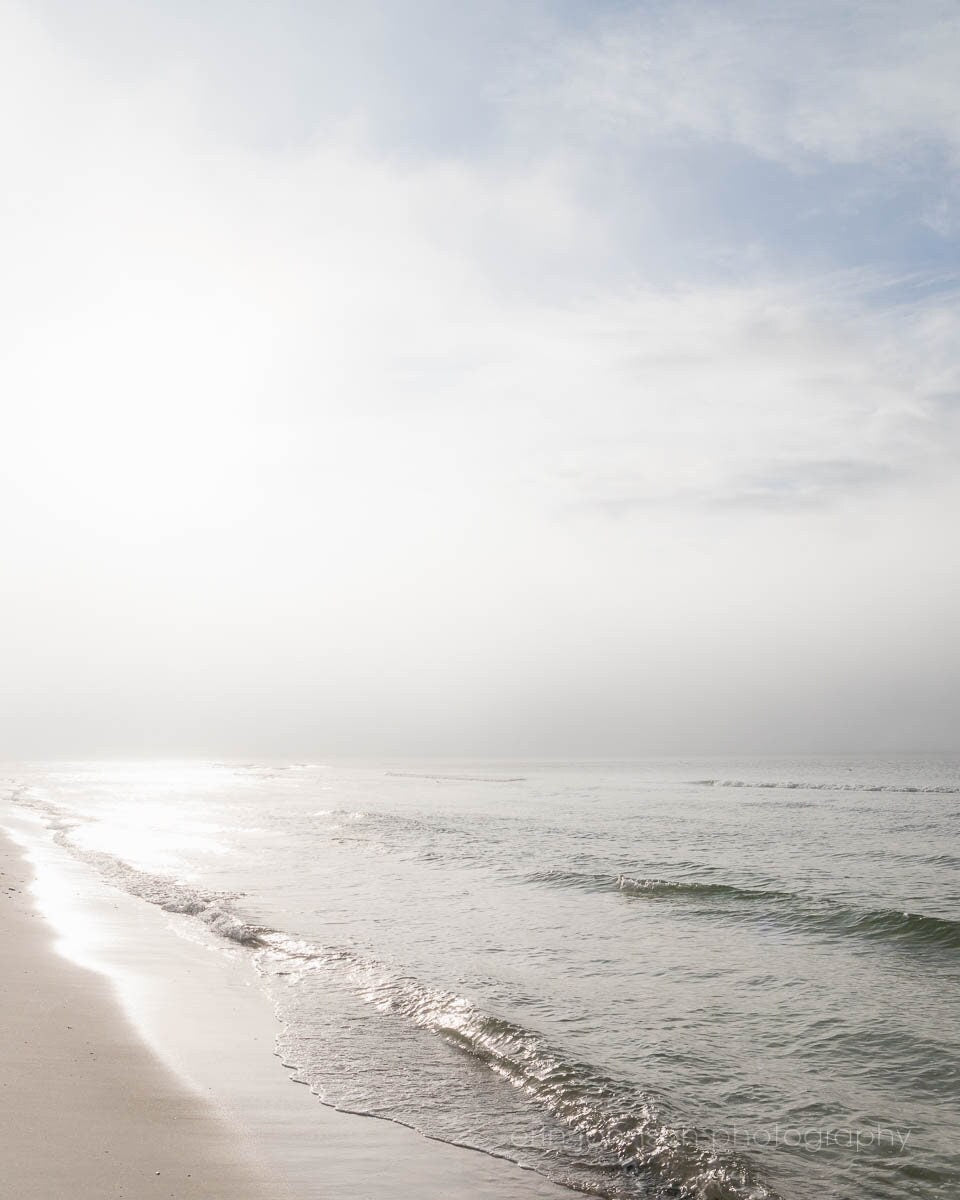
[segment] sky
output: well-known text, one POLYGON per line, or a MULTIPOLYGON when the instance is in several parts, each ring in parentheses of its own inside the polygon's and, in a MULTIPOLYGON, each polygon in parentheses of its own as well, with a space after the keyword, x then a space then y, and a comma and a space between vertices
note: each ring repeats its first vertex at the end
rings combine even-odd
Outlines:
POLYGON ((960 71, 960 9, 942 0, 506 1, 262 0, 0 0, 0 752, 4 757, 454 755, 566 757, 960 750, 960 71))

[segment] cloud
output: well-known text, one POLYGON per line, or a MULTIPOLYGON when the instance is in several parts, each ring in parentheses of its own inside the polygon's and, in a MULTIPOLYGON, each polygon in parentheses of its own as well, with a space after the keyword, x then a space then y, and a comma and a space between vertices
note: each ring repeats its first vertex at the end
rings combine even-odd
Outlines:
POLYGON ((4 368, 8 391, 22 398, 10 430, 21 435, 10 477, 51 511, 131 539, 161 537, 192 509, 209 526, 224 527, 237 512, 264 513, 302 487, 308 504, 346 502, 354 541, 392 536, 424 518, 424 486, 450 490, 445 521, 472 496, 549 513, 570 500, 620 512, 639 503, 827 503, 933 465, 943 453, 940 410, 929 398, 957 388, 955 310, 934 294, 877 303, 877 279, 858 275, 659 287, 593 273, 617 231, 598 224, 561 159, 400 162, 373 150, 348 126, 285 155, 259 153, 206 125, 193 76, 159 70, 119 93, 27 23, 20 34, 35 41, 28 75, 11 60, 5 136, 7 168, 20 185, 8 194, 7 229, 13 231, 0 303, 9 337, 4 368), (147 440, 137 430, 144 413, 151 414, 147 440), (68 436, 50 442, 51 421, 68 436), (30 111, 31 138, 17 113, 30 111))
POLYGON ((749 507, 803 507, 823 504, 888 484, 901 477, 898 469, 882 462, 847 460, 817 460, 793 462, 770 462, 765 468, 743 478, 725 499, 727 503, 749 507))
POLYGON ((593 480, 592 489, 607 493, 604 499, 592 499, 584 506, 620 519, 637 512, 662 510, 667 506, 683 512, 701 513, 706 511, 751 510, 762 512, 802 512, 814 507, 834 505, 903 480, 903 470, 882 462, 847 460, 772 460, 758 464, 741 475, 734 474, 707 487, 694 484, 668 492, 645 492, 631 479, 593 480))
POLYGON ((950 473, 960 444, 948 397, 958 382, 956 310, 936 299, 875 307, 868 280, 858 289, 821 279, 816 285, 694 289, 634 298, 617 310, 618 336, 596 378, 612 420, 605 425, 603 404, 593 407, 579 452, 568 454, 556 478, 571 510, 625 514, 668 507, 692 513, 715 507, 776 510, 864 502, 881 489, 926 484, 950 473))
POLYGON ((753 1, 732 6, 703 0, 682 0, 678 3, 632 6, 597 22, 596 28, 568 39, 560 55, 545 62, 529 93, 531 103, 559 104, 570 119, 608 127, 637 142, 683 137, 738 146, 801 171, 823 160, 835 164, 906 164, 931 153, 944 155, 956 168, 960 147, 956 114, 960 100, 956 61, 960 38, 960 18, 953 4, 930 0, 908 6, 886 0, 769 4, 753 1))
MULTIPOLYGON (((61 29, 6 5, 0 53, 0 134, 4 168, 1 389, 5 400, 0 528, 9 578, 1 625, 11 731, 39 747, 48 730, 122 731, 123 749, 161 729, 170 745, 187 745, 216 713, 219 752, 246 745, 259 728, 272 751, 292 744, 463 750, 479 728, 491 748, 521 749, 530 712, 540 749, 563 751, 568 733, 608 749, 607 727, 666 730, 691 701, 724 708, 734 679, 774 696, 779 680, 750 665, 758 626, 787 669, 829 654, 855 677, 858 661, 886 662, 884 619, 902 630, 923 624, 933 662, 958 584, 941 551, 955 485, 958 316, 949 281, 924 272, 838 271, 830 261, 796 274, 772 271, 762 254, 735 269, 646 273, 638 248, 660 237, 655 214, 673 195, 653 178, 629 209, 632 232, 582 184, 593 161, 577 144, 547 138, 518 151, 519 108, 504 115, 504 143, 474 154, 430 144, 391 153, 363 120, 322 108, 305 136, 252 139, 210 108, 205 60, 148 54, 142 72, 92 66, 61 29), (880 590, 871 628, 863 633, 862 595, 880 590)), ((709 104, 692 84, 667 126, 718 138, 697 114, 709 104)), ((738 125, 759 145, 779 123, 743 116, 738 125)), ((712 66, 725 96, 753 91, 712 66)), ((689 48, 697 65, 710 49, 699 33, 689 48)), ((594 94, 570 74, 595 122, 594 94)), ((597 186, 618 193, 616 176, 598 175, 597 186)))

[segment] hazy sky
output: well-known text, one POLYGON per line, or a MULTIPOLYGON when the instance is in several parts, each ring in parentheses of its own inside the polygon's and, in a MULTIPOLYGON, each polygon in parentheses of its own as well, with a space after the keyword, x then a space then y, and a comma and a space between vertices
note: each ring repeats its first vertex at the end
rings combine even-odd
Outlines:
POLYGON ((642 753, 960 748, 960 69, 960 12, 954 0, 725 0, 721 2, 324 0, 0 0, 0 127, 2 131, 0 753, 11 757, 98 754, 320 755, 327 753, 618 755, 642 753))

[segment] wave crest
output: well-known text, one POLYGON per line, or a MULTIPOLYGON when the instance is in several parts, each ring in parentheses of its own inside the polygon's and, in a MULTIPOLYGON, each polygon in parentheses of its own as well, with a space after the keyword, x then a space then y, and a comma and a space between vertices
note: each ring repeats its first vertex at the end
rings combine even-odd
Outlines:
MULTIPOLYGON (((776 1200, 748 1163, 733 1155, 720 1155, 691 1146, 688 1132, 671 1119, 664 1104, 630 1084, 612 1078, 590 1064, 569 1059, 538 1032, 482 1010, 462 995, 430 988, 348 948, 323 946, 271 934, 257 960, 265 973, 288 976, 293 972, 333 971, 339 979, 346 973, 355 992, 373 1008, 433 1033, 450 1046, 478 1062, 523 1094, 526 1099, 596 1150, 622 1174, 639 1178, 646 1196, 652 1187, 673 1195, 714 1200, 776 1200)), ((591 1187, 600 1195, 622 1194, 618 1188, 591 1187)), ((287 1063, 302 1070, 302 1064, 287 1063)))
POLYGON ((526 877, 529 882, 593 892, 617 892, 631 898, 666 899, 690 902, 703 901, 719 915, 729 915, 731 905, 736 905, 737 915, 753 909, 753 915, 770 918, 799 927, 815 928, 827 934, 850 935, 889 940, 921 948, 960 949, 960 920, 894 909, 864 909, 827 897, 813 897, 781 890, 755 889, 730 884, 692 880, 674 880, 658 878, 636 878, 625 875, 560 871, 540 871, 526 877))
POLYGON ((908 794, 960 794, 960 785, 945 784, 927 785, 893 784, 877 784, 846 782, 772 781, 754 781, 735 779, 701 779, 689 781, 691 786, 726 788, 739 788, 769 790, 797 790, 808 791, 885 793, 908 794))

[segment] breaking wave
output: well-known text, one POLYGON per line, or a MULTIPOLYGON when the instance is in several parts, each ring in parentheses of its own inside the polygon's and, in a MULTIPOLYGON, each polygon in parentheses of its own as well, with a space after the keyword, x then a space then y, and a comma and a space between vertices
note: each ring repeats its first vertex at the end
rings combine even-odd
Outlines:
MULTIPOLYGON (((603 1196, 669 1195, 707 1200, 776 1200, 749 1163, 738 1157, 698 1149, 695 1138, 670 1115, 664 1102, 583 1062, 571 1061, 539 1032, 483 1011, 462 995, 433 989, 347 947, 326 947, 272 933, 257 960, 265 974, 331 972, 348 981, 356 994, 373 1009, 429 1032, 478 1063, 522 1094, 525 1101, 550 1117, 578 1139, 580 1162, 565 1163, 567 1171, 580 1169, 572 1179, 561 1163, 538 1164, 537 1169, 558 1181, 603 1196), (622 1182, 603 1185, 597 1175, 614 1168, 622 1182), (594 1163, 581 1161, 592 1152, 598 1156, 594 1163)), ((285 1062, 315 1087, 322 1099, 336 1107, 336 1101, 311 1075, 308 1063, 301 1061, 296 1034, 280 1039, 285 1062)))
POLYGON ((218 935, 248 947, 261 947, 270 929, 248 922, 235 912, 230 903, 238 897, 229 893, 208 892, 164 877, 136 869, 110 855, 101 852, 79 849, 68 842, 60 841, 75 855, 96 868, 108 882, 169 912, 196 917, 218 935))
MULTIPOLYGON (((255 951, 258 971, 294 987, 313 973, 328 972, 374 1012, 428 1033, 483 1067, 517 1092, 524 1102, 567 1132, 577 1151, 566 1155, 554 1148, 533 1161, 534 1168, 555 1182, 603 1197, 671 1196, 696 1200, 780 1200, 760 1180, 753 1165, 738 1156, 699 1148, 699 1140, 670 1113, 666 1103, 629 1083, 614 1079, 590 1064, 569 1059, 540 1033, 482 1010, 464 996, 432 988, 349 947, 325 947, 246 920, 232 908, 233 895, 209 892, 133 867, 110 854, 79 847, 68 835, 79 824, 43 801, 18 799, 43 814, 59 846, 96 869, 109 883, 167 911, 194 917, 218 935, 255 951)), ((285 1065, 311 1084, 325 1103, 338 1106, 309 1075, 309 1063, 300 1060, 298 1030, 286 1022, 277 1043, 285 1065)), ((375 1102, 369 1114, 412 1125, 388 1105, 378 1109, 375 1102)), ((495 1154, 488 1146, 474 1148, 495 1154)))
POLYGON ((753 889, 722 883, 654 878, 635 878, 625 875, 560 871, 542 871, 526 876, 529 882, 593 892, 616 892, 635 899, 668 899, 691 903, 701 901, 718 915, 749 915, 799 927, 815 928, 820 932, 890 940, 902 944, 925 948, 960 949, 960 921, 894 909, 864 909, 825 897, 813 897, 780 890, 753 889))
POLYGON ((217 934, 236 943, 250 947, 260 947, 267 928, 246 921, 234 909, 231 902, 238 898, 235 894, 203 890, 167 877, 140 870, 112 855, 80 846, 68 835, 82 822, 67 817, 52 805, 21 792, 10 796, 14 801, 41 814, 52 833, 54 841, 76 858, 91 865, 110 883, 169 912, 195 917, 217 934))

